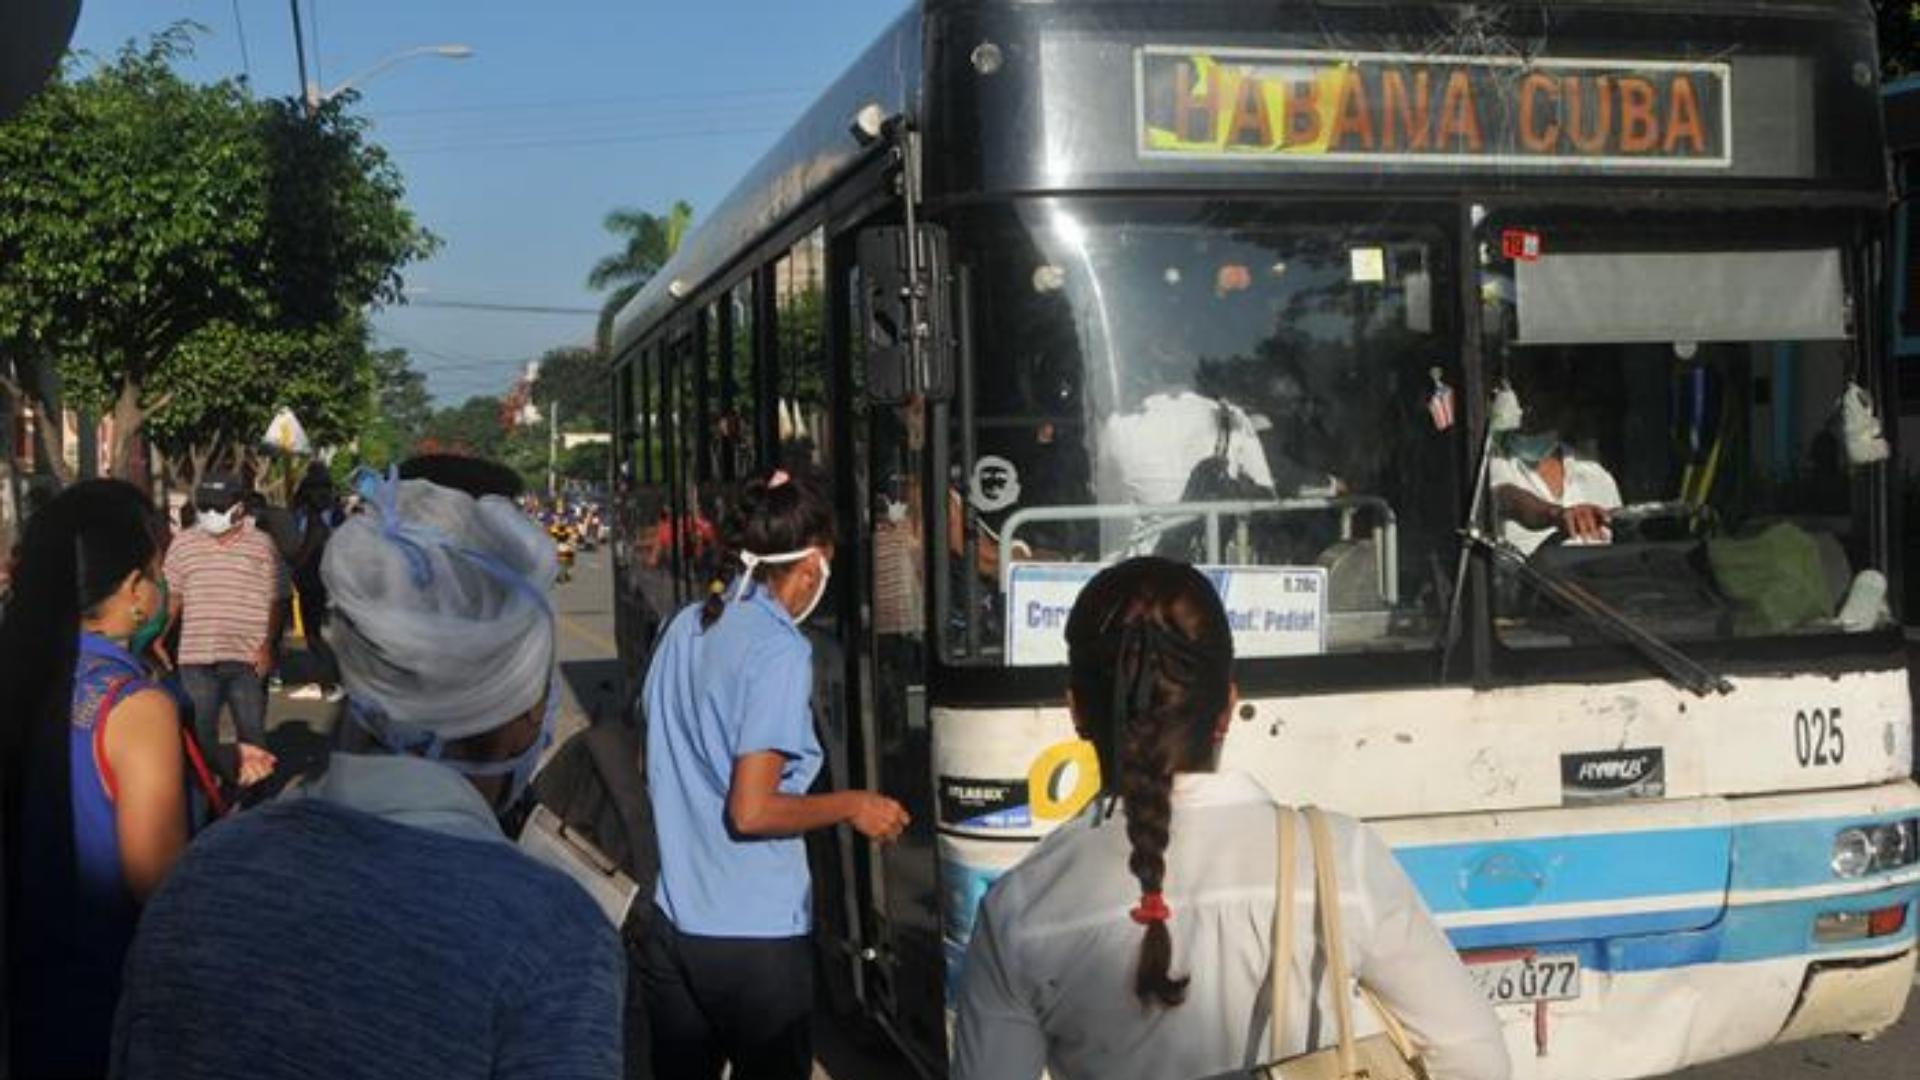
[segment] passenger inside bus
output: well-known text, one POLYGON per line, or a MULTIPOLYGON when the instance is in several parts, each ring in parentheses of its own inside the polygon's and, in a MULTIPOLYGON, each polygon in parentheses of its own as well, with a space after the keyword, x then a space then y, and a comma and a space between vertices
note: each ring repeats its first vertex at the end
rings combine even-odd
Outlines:
MULTIPOLYGON (((1037 561, 1103 562, 1149 552, 1198 564, 1295 567, 1329 575, 1330 649, 1430 648, 1447 592, 1440 560, 1460 519, 1459 426, 1434 420, 1428 401, 1455 352, 1435 280, 1445 263, 1417 231, 1284 219, 1263 208, 1219 205, 1192 219, 1172 211, 1089 207, 1072 214, 1041 213, 971 254, 976 372, 969 401, 954 409, 952 477, 968 486, 976 538, 1030 544, 1037 561), (977 493, 972 482, 988 460, 1018 482, 977 493)), ((1000 640, 1002 621, 991 599, 971 613, 958 589, 947 617, 950 643, 972 629, 988 651, 1000 640)))

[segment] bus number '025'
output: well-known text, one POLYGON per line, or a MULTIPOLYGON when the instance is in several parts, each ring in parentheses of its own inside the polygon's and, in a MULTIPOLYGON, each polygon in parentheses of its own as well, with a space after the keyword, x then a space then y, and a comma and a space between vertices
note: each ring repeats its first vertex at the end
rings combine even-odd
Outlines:
POLYGON ((1846 744, 1841 725, 1842 710, 1838 707, 1829 709, 1802 710, 1796 713, 1794 724, 1794 739, 1797 761, 1802 768, 1840 765, 1844 759, 1846 744))

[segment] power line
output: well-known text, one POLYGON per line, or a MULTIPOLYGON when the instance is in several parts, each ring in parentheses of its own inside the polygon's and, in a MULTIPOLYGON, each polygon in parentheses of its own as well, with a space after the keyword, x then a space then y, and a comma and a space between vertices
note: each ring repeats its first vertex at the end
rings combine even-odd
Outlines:
POLYGON ((492 312, 574 316, 579 315, 599 315, 599 310, 594 308, 538 305, 523 305, 442 299, 420 298, 409 298, 405 305, 411 307, 444 308, 492 312))
POLYGON ((424 144, 388 147, 391 152, 418 154, 481 151, 497 151, 651 143, 683 139, 702 139, 722 137, 765 134, 786 130, 780 126, 763 125, 755 127, 698 131, 655 133, 645 135, 487 143, 483 141, 470 143, 424 144))
POLYGON ((790 96, 814 93, 818 87, 798 87, 623 96, 596 98, 551 99, 543 101, 501 102, 494 103, 370 110, 375 117, 417 116, 483 112, 490 113, 550 109, 567 109, 619 104, 641 104, 672 101, 707 101, 759 97, 790 96))

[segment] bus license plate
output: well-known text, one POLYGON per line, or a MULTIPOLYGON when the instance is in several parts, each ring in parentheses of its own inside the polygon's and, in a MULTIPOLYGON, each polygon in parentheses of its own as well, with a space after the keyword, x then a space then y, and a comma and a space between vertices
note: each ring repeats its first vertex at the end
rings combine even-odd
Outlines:
POLYGON ((1498 1005, 1513 1005, 1578 999, 1582 990, 1580 961, 1578 955, 1544 955, 1533 957, 1468 963, 1467 971, 1491 1004, 1498 1005))

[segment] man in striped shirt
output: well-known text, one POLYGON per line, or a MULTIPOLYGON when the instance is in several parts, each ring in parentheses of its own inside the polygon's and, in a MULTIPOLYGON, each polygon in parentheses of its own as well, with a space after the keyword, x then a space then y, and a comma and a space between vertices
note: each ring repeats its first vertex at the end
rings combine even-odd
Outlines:
POLYGON ((275 599, 282 568, 279 553, 269 536, 245 523, 244 487, 230 475, 212 475, 202 481, 195 494, 196 525, 173 540, 165 561, 165 574, 181 632, 178 661, 183 686, 193 705, 195 730, 204 748, 217 745, 220 709, 230 707, 239 742, 264 748, 266 711, 265 678, 273 665, 270 645, 280 613, 275 599))

